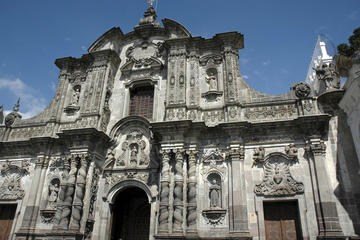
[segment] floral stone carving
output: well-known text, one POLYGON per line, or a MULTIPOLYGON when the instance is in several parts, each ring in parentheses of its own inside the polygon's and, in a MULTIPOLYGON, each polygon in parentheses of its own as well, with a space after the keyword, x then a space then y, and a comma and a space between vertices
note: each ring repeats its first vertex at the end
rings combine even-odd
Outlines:
POLYGON ((289 158, 285 155, 277 153, 274 153, 265 159, 263 164, 264 174, 263 181, 255 186, 255 194, 259 195, 270 196, 280 196, 300 194, 304 192, 304 187, 303 183, 298 182, 291 177, 290 169, 290 165, 294 160, 296 158, 289 158))
POLYGON ((224 219, 226 214, 226 210, 224 209, 210 209, 206 210, 203 210, 202 213, 203 217, 207 220, 208 224, 215 225, 220 225, 224 219))
POLYGON ((297 84, 293 85, 293 90, 295 91, 295 95, 299 98, 301 98, 299 99, 305 98, 309 96, 311 92, 311 89, 309 85, 305 83, 301 82, 299 83, 295 83, 297 84))

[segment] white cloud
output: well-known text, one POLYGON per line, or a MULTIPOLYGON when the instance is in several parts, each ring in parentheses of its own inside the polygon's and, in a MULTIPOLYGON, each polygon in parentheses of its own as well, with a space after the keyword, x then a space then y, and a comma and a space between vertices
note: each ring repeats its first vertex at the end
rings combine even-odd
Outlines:
POLYGON ((56 87, 57 89, 55 82, 52 81, 50 87, 53 92, 56 92, 56 87))
POLYGON ((241 64, 246 64, 250 61, 249 60, 248 58, 240 58, 240 60, 239 60, 241 64))
MULTIPOLYGON (((33 89, 28 86, 19 78, 13 79, 0 78, 0 91, 8 91, 17 97, 20 97, 20 111, 19 111, 24 119, 32 117, 44 110, 46 106, 46 99, 39 97, 37 92, 33 89)), ((12 110, 4 110, 5 113, 12 110)))
POLYGON ((271 62, 268 60, 266 62, 265 60, 262 64, 265 66, 268 66, 271 62))
POLYGON ((243 75, 243 77, 242 75, 243 79, 248 79, 249 78, 248 75, 243 75))
POLYGON ((81 48, 83 51, 87 51, 87 50, 85 46, 81 46, 81 48))
POLYGON ((288 74, 289 72, 287 69, 283 68, 281 68, 280 71, 282 74, 288 74))

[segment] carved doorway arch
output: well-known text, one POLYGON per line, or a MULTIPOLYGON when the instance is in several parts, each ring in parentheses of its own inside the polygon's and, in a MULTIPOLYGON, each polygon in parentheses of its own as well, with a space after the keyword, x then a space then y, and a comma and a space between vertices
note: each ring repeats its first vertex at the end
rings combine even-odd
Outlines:
POLYGON ((111 210, 111 227, 110 240, 131 240, 135 239, 140 240, 148 240, 150 233, 150 215, 151 207, 148 198, 147 193, 142 189, 138 187, 128 187, 118 193, 113 202, 111 210))

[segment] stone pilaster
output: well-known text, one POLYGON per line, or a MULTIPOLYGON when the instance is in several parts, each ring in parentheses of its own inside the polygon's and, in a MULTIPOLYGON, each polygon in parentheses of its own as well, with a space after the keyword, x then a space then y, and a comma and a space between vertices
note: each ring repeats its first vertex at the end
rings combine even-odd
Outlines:
POLYGON ((182 233, 183 215, 184 202, 183 201, 183 172, 184 154, 184 150, 178 148, 175 152, 175 175, 174 179, 175 183, 174 188, 174 203, 173 224, 173 232, 176 233, 182 233))
POLYGON ((72 215, 71 220, 70 229, 77 230, 81 229, 80 228, 80 223, 83 212, 83 202, 85 194, 86 180, 86 179, 88 172, 89 164, 91 157, 92 156, 86 153, 80 155, 80 166, 77 174, 76 181, 76 186, 73 204, 72 209, 72 215))
POLYGON ((169 213, 169 194, 170 190, 169 186, 170 180, 169 176, 169 172, 170 164, 169 166, 170 156, 170 150, 161 150, 160 152, 162 156, 162 160, 161 181, 160 180, 161 187, 160 198, 159 219, 159 233, 168 233, 169 213))
POLYGON ((241 236, 245 236, 249 235, 248 222, 247 204, 245 184, 244 171, 244 148, 239 146, 232 146, 228 156, 230 161, 231 167, 230 189, 232 197, 229 202, 230 220, 230 232, 234 234, 240 234, 241 236))
POLYGON ((189 157, 188 175, 187 188, 187 232, 192 233, 196 233, 197 231, 197 210, 196 191, 197 187, 196 170, 196 161, 197 151, 195 150, 188 150, 187 153, 189 157))
POLYGON ((74 155, 72 155, 70 168, 66 191, 65 198, 63 202, 63 207, 60 219, 59 226, 60 229, 68 229, 71 214, 73 199, 75 190, 76 176, 78 169, 78 164, 79 160, 78 156, 74 155))
POLYGON ((343 234, 339 223, 339 219, 336 207, 336 203, 332 200, 332 192, 326 166, 325 160, 325 156, 326 146, 322 140, 318 139, 312 139, 309 141, 309 145, 306 149, 308 154, 312 160, 312 162, 309 162, 311 174, 313 181, 312 181, 315 186, 313 186, 315 198, 315 206, 316 212, 319 231, 319 235, 318 238, 323 239, 334 239, 334 237, 338 237, 343 236, 343 234))
POLYGON ((35 163, 34 176, 32 180, 31 186, 31 190, 29 192, 29 197, 27 203, 27 205, 25 209, 24 216, 22 223, 21 230, 25 230, 34 229, 36 224, 36 217, 39 211, 39 206, 36 206, 36 200, 38 196, 38 192, 41 179, 42 171, 42 170, 46 156, 42 154, 41 154, 36 157, 35 163))

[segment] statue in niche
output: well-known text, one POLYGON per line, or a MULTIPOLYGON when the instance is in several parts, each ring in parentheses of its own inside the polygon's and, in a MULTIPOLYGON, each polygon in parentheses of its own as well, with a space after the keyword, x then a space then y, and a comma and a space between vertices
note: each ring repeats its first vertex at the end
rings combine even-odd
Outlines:
POLYGON ((216 180, 214 179, 213 178, 211 185, 209 189, 210 205, 211 208, 220 208, 221 196, 220 191, 221 193, 221 187, 218 185, 216 180))
POLYGON ((76 85, 73 89, 73 93, 72 104, 73 106, 77 106, 79 102, 80 96, 81 87, 78 85, 76 85))
POLYGON ((130 151, 131 149, 130 154, 130 161, 131 165, 136 165, 137 163, 138 147, 137 149, 138 145, 136 144, 131 144, 130 151))
POLYGON ((60 182, 58 178, 54 179, 50 182, 49 189, 48 207, 50 209, 56 209, 56 204, 58 196, 58 195, 60 188, 60 182))
POLYGON ((217 91, 217 83, 216 70, 214 69, 210 69, 207 71, 208 77, 206 77, 206 81, 209 85, 209 91, 217 91))

